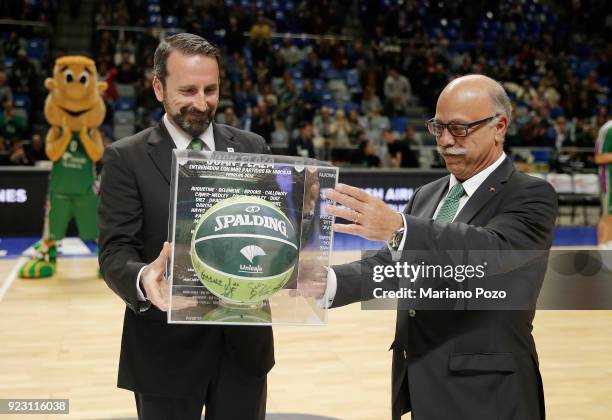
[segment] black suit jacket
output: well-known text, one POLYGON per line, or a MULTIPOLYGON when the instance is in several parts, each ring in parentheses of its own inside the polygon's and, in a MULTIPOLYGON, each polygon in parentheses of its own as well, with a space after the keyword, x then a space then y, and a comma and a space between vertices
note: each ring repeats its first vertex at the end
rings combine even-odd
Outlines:
MULTIPOLYGON (((126 302, 119 369, 118 386, 138 392, 171 396, 202 396, 211 377, 215 374, 221 354, 229 354, 247 371, 258 376, 265 375, 274 364, 272 329, 267 327, 167 325, 166 315, 148 302, 137 301, 136 280, 140 269, 157 258, 168 235, 171 154, 175 144, 161 121, 155 126, 113 143, 105 150, 98 214, 100 250, 99 259, 101 272, 107 285, 126 302)), ((243 153, 269 153, 269 149, 262 137, 224 125, 214 124, 213 129, 216 151, 225 151, 230 148, 243 153)))
MULTIPOLYGON (((531 334, 534 311, 432 311, 398 310, 393 355, 392 403, 394 419, 409 410, 421 419, 544 419, 544 400, 535 344, 531 334)), ((453 223, 442 225, 432 220, 436 207, 448 190, 448 176, 421 187, 414 194, 405 211, 407 243, 412 250, 546 250, 550 248, 557 214, 557 199, 553 188, 546 182, 516 170, 507 158, 481 185, 458 214, 453 223)), ((341 306, 361 299, 363 282, 373 282, 362 273, 371 272, 374 265, 391 263, 389 251, 382 250, 376 256, 357 262, 333 267, 338 279, 338 287, 333 306, 341 306)))

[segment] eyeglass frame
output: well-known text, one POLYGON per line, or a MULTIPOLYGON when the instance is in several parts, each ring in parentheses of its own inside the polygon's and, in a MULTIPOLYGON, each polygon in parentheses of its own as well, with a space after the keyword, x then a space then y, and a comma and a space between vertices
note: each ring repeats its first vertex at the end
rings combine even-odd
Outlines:
POLYGON ((466 137, 470 134, 469 131, 470 128, 484 124, 489 122, 500 116, 502 114, 496 113, 495 115, 476 121, 467 124, 455 123, 440 123, 435 121, 435 117, 428 120, 425 124, 430 134, 434 135, 436 137, 442 136, 444 129, 448 130, 451 135, 455 137, 466 137), (450 125, 457 126, 461 126, 465 131, 465 135, 459 135, 453 134, 449 128, 450 125), (431 131, 434 129, 430 129, 430 124, 436 124, 442 128, 442 132, 438 135, 431 131))

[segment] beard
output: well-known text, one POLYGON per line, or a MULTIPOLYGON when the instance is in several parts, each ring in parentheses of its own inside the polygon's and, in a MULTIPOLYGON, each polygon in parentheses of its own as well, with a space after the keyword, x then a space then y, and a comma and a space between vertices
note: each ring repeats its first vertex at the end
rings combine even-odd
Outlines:
MULTIPOLYGON (((200 111, 193 107, 185 106, 180 108, 179 113, 172 113, 167 111, 169 116, 181 129, 192 137, 199 137, 209 126, 213 120, 215 113, 215 109, 209 108, 205 111, 200 111)), ((169 110, 169 104, 164 103, 166 110, 169 110)))

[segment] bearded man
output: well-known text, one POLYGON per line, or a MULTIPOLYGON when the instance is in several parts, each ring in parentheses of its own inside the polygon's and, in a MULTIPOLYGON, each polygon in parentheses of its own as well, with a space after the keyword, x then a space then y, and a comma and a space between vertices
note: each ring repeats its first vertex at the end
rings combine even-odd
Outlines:
POLYGON ((218 49, 197 35, 183 33, 168 37, 160 43, 155 52, 153 88, 157 99, 164 104, 165 114, 157 125, 114 143, 105 150, 98 214, 100 234, 100 262, 101 272, 107 284, 126 304, 119 369, 118 387, 134 391, 139 419, 200 419, 204 405, 207 420, 250 419, 264 419, 266 402, 266 377, 274 362, 272 330, 268 327, 175 325, 166 323, 168 285, 164 272, 171 248, 167 242, 172 149, 184 149, 255 153, 269 153, 269 148, 261 136, 212 122, 219 100, 220 72, 220 54, 218 49))

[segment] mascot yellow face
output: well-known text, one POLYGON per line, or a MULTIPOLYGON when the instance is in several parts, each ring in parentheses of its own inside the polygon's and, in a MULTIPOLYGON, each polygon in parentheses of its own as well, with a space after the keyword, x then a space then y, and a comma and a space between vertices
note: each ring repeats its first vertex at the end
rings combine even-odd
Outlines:
POLYGON ((87 128, 97 128, 104 120, 106 108, 101 95, 107 88, 107 83, 98 81, 98 74, 94 61, 84 56, 64 56, 56 60, 53 72, 53 77, 45 79, 45 86, 49 91, 45 104, 44 112, 49 124, 62 127, 67 126, 73 131, 80 131, 84 123, 87 128))

